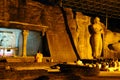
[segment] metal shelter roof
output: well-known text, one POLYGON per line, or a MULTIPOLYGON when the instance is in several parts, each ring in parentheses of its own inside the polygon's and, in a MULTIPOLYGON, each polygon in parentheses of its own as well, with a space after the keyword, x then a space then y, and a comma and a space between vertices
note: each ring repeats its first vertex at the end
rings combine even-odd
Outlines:
POLYGON ((62 0, 62 6, 65 7, 70 7, 78 11, 80 11, 84 13, 93 14, 91 15, 106 16, 107 14, 108 17, 113 18, 120 19, 120 0, 62 0))

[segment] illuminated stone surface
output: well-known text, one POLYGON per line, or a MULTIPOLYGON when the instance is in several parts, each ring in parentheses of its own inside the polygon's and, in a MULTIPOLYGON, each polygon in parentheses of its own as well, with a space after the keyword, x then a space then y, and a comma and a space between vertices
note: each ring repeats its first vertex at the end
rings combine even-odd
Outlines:
MULTIPOLYGON (((76 58, 87 59, 93 59, 91 46, 90 43, 90 39, 91 35, 88 29, 91 24, 91 17, 85 15, 80 12, 76 12, 74 15, 71 8, 67 8, 60 7, 57 5, 51 6, 53 5, 47 5, 43 3, 33 1, 29 0, 25 2, 26 1, 20 1, 20 2, 17 0, 14 1, 10 0, 11 1, 7 1, 5 5, 3 0, 0 3, 0 25, 1 27, 12 28, 18 28, 23 30, 26 29, 38 31, 43 31, 44 33, 44 27, 47 26, 48 26, 47 33, 46 32, 48 44, 50 51, 51 56, 49 57, 52 57, 54 61, 74 61, 78 59, 76 58), (8 21, 11 24, 5 25, 4 22, 6 22, 8 21), (75 47, 72 46, 74 45, 75 47), (64 34, 64 38, 63 36, 64 34), (72 39, 71 37, 72 35, 72 39), (75 50, 76 48, 76 52, 75 50)), ((108 45, 113 44, 114 44, 120 40, 119 38, 119 34, 115 32, 116 33, 110 32, 112 31, 107 31, 104 37, 104 53, 103 55, 105 58, 114 57, 116 56, 119 57, 119 53, 114 50, 109 49, 108 45)))
POLYGON ((115 58, 120 58, 120 57, 119 54, 120 56, 119 51, 119 43, 120 37, 120 33, 116 32, 113 32, 109 30, 107 30, 107 31, 104 38, 104 57, 107 58, 112 58, 117 57, 115 58))
POLYGON ((39 52, 36 54, 35 60, 36 58, 36 62, 42 62, 43 56, 43 54, 39 52))
POLYGON ((91 40, 92 44, 92 46, 91 44, 93 51, 92 49, 93 53, 92 51, 93 54, 93 57, 97 58, 101 57, 102 50, 103 46, 104 34, 105 31, 104 30, 105 26, 100 22, 100 18, 96 17, 94 20, 94 24, 92 26, 93 32, 91 40), (103 39, 102 37, 103 35, 103 39))

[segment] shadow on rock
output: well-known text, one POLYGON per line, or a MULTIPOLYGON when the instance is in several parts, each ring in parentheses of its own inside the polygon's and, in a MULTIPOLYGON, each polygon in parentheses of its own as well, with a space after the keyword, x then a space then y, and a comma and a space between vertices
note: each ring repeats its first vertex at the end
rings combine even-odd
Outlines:
POLYGON ((33 80, 49 80, 49 77, 47 76, 41 76, 35 79, 33 80))

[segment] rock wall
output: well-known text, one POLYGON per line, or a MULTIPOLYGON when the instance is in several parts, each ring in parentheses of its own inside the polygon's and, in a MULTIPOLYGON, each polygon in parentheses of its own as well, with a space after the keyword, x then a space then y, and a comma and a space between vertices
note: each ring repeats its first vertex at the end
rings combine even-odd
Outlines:
POLYGON ((48 42, 49 49, 50 51, 51 57, 53 60, 53 61, 57 62, 61 62, 66 61, 64 62, 71 61, 76 61, 77 59, 77 58, 71 44, 70 40, 69 35, 66 30, 66 28, 64 16, 62 8, 58 6, 46 6, 44 9, 44 16, 42 18, 43 23, 41 24, 49 26, 49 28, 47 32, 46 33, 47 38, 48 42))
POLYGON ((77 12, 76 15, 76 20, 78 28, 77 30, 78 42, 77 46, 79 53, 81 57, 81 58, 88 59, 92 59, 92 51, 90 43, 90 34, 89 30, 90 22, 90 17, 84 15, 79 12, 77 12))
POLYGON ((105 36, 104 45, 104 57, 107 58, 120 58, 120 33, 116 32, 113 32, 109 30, 107 30, 107 32, 105 36))
POLYGON ((76 14, 73 13, 72 9, 68 8, 65 9, 65 10, 67 14, 68 25, 72 34, 72 35, 74 42, 75 45, 78 53, 81 59, 92 59, 93 58, 92 55, 92 51, 90 43, 90 38, 89 25, 91 24, 90 21, 90 17, 82 14, 81 12, 76 12, 76 14))
POLYGON ((4 10, 3 0, 0 2, 0 19, 3 20, 5 18, 1 16, 4 16, 3 12, 4 12, 3 8, 4 10))
MULTIPOLYGON (((5 20, 6 22, 5 24, 0 22, 0 27, 15 28, 26 29, 39 31, 40 29, 40 27, 31 26, 27 26, 25 27, 22 25, 7 24, 7 21, 16 21, 39 25, 48 26, 49 28, 46 34, 48 34, 49 38, 51 35, 55 35, 51 37, 53 40, 56 39, 57 44, 60 42, 61 43, 59 49, 61 52, 64 51, 66 52, 64 53, 68 53, 72 52, 72 54, 75 53, 78 59, 79 57, 82 59, 92 59, 92 51, 90 43, 90 39, 91 35, 89 31, 89 27, 91 23, 91 17, 85 15, 80 12, 73 12, 71 8, 61 8, 60 6, 56 5, 47 4, 34 1, 30 0, 25 0, 27 1, 21 0, 8 0, 5 5, 5 0, 4 0, 0 2, 0 20, 5 20), (64 49, 66 45, 69 46, 65 49, 67 50, 64 49), (61 38, 59 38, 63 36, 65 37, 61 38), (72 49, 72 51, 69 50, 72 49), (61 41, 64 40, 63 42, 61 41), (50 33, 50 36, 49 35, 50 33)), ((119 57, 119 52, 120 54, 119 48, 120 34, 115 32, 112 32, 108 30, 104 38, 104 54, 103 54, 105 58, 114 57, 119 57)), ((70 55, 68 54, 66 55, 68 55, 67 59, 64 58, 64 60, 66 60, 72 59, 70 55)), ((65 56, 64 54, 63 54, 59 55, 56 56, 65 56)), ((54 44, 54 48, 59 46, 55 45, 54 44)), ((51 55, 56 55, 55 52, 51 55)), ((76 58, 76 57, 74 57, 74 61, 76 58)), ((58 58, 59 60, 59 57, 58 58)))

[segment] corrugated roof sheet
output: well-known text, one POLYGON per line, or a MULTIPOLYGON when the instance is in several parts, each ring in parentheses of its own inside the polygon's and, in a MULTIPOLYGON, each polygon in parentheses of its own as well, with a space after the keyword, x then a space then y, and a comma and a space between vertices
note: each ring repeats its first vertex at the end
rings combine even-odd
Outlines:
POLYGON ((107 13, 108 17, 120 19, 120 0, 62 0, 62 6, 65 7, 70 7, 78 11, 80 11, 84 13, 87 13, 95 15, 106 16, 107 13))

